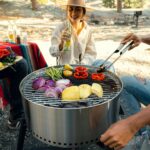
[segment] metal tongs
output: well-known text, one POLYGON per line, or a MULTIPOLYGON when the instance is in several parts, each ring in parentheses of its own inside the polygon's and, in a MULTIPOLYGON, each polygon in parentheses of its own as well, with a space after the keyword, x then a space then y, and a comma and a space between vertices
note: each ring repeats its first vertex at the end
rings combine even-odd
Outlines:
POLYGON ((102 63, 104 64, 101 64, 99 69, 96 71, 99 73, 109 69, 124 53, 130 49, 134 42, 135 41, 131 41, 126 44, 120 44, 118 48, 102 63), (108 60, 112 57, 112 55, 116 54, 114 53, 119 53, 119 55, 111 64, 107 65, 106 64, 108 60))

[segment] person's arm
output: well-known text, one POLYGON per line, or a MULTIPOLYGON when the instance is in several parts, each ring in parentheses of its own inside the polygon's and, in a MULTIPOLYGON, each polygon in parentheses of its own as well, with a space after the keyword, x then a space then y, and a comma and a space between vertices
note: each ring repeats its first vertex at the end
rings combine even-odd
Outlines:
POLYGON ((133 49, 135 47, 139 46, 141 42, 148 44, 150 44, 150 35, 142 36, 138 36, 132 33, 128 34, 126 37, 125 35, 124 39, 120 42, 124 44, 128 42, 133 40, 134 42, 133 46, 130 48, 133 49))
POLYGON ((65 28, 65 23, 61 23, 63 24, 58 25, 53 32, 51 38, 51 46, 49 50, 51 55, 55 57, 57 57, 62 49, 63 49, 63 45, 64 41, 62 38, 62 34, 65 28))
POLYGON ((141 40, 142 42, 150 45, 150 35, 146 35, 148 36, 141 36, 141 40))
POLYGON ((128 119, 124 119, 120 121, 119 121, 111 126, 102 136, 101 134, 100 141, 102 142, 106 145, 110 147, 111 148, 115 148, 115 150, 119 150, 123 148, 133 137, 138 130, 146 125, 150 125, 150 104, 148 107, 144 109, 140 112, 127 118, 128 119))

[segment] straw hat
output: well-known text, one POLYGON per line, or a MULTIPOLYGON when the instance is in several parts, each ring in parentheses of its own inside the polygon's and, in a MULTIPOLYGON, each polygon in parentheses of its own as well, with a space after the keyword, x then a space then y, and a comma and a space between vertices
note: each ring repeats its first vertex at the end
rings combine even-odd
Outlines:
POLYGON ((66 8, 66 6, 77 6, 86 8, 88 10, 93 10, 93 8, 86 5, 85 0, 65 0, 65 1, 61 6, 62 8, 66 8))
POLYGON ((85 0, 68 0, 67 5, 72 6, 86 7, 85 0))

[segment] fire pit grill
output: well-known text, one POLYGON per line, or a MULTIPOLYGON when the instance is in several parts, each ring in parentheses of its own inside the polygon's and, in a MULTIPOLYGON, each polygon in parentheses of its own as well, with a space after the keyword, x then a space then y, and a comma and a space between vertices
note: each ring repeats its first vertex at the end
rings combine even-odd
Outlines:
MULTIPOLYGON (((32 89, 32 84, 33 80, 41 76, 45 78, 49 78, 45 74, 46 68, 33 72, 24 78, 20 85, 20 89, 22 96, 25 113, 25 115, 27 126, 31 131, 34 136, 41 141, 47 144, 54 146, 65 148, 73 148, 86 146, 90 144, 98 142, 99 136, 113 123, 118 120, 119 105, 118 100, 120 94, 122 90, 122 83, 118 77, 114 74, 108 71, 103 72, 106 77, 104 81, 93 81, 89 76, 86 80, 82 80, 71 78, 69 78, 73 84, 78 85, 83 84, 87 84, 91 85, 93 82, 100 83, 103 89, 104 93, 102 99, 92 94, 89 98, 78 101, 70 102, 65 101, 61 101, 61 98, 58 99, 45 97, 43 93, 38 91, 38 92, 32 89)), ((96 71, 94 67, 90 66, 86 66, 88 69, 89 74, 96 71)), ((63 66, 61 66, 55 66, 59 68, 63 66)), ((77 65, 72 66, 76 67, 77 65)))

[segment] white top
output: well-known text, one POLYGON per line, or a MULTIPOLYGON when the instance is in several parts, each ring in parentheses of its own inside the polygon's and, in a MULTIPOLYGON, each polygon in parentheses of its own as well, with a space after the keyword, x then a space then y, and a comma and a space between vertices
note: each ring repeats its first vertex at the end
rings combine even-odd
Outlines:
POLYGON ((90 65, 95 61, 97 54, 95 47, 94 41, 92 37, 91 27, 90 29, 86 22, 84 27, 78 36, 76 36, 74 32, 72 32, 71 37, 71 46, 69 51, 59 51, 59 45, 61 42, 61 37, 62 33, 66 27, 66 21, 57 26, 56 28, 52 35, 51 40, 50 54, 55 57, 58 57, 59 55, 59 64, 79 64, 79 55, 82 54, 82 58, 81 63, 82 64, 90 65))

